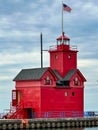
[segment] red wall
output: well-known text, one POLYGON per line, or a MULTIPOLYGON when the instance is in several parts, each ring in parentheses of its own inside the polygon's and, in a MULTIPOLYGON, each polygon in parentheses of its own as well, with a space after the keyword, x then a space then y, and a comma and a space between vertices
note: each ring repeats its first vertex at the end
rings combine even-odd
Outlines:
MULTIPOLYGON (((16 90, 20 91, 20 103, 24 105, 22 106, 24 109, 24 116, 27 117, 27 112, 26 112, 28 108, 32 108, 32 112, 33 110, 35 112, 36 110, 36 116, 39 117, 40 108, 41 106, 40 102, 41 98, 40 88, 39 83, 40 85, 39 81, 20 81, 22 82, 18 81, 20 82, 16 82, 16 90)), ((21 114, 23 113, 19 113, 19 115, 21 114)))
POLYGON ((66 46, 70 47, 68 46, 70 45, 58 45, 62 47, 63 46, 65 46, 61 49, 63 50, 58 50, 60 48, 57 48, 57 50, 54 50, 49 51, 50 53, 50 66, 53 70, 54 69, 58 70, 61 75, 64 76, 65 76, 66 72, 72 69, 76 69, 77 67, 77 51, 75 50, 70 50, 70 49, 69 47, 66 51, 66 46))
POLYGON ((55 52, 51 52, 50 55, 50 67, 53 69, 57 70, 61 73, 63 73, 63 53, 61 52, 53 51, 55 52), (57 55, 57 59, 56 57, 57 55))
POLYGON ((63 111, 67 112, 72 111, 78 111, 83 112, 84 106, 84 100, 83 96, 84 98, 83 92, 84 94, 83 89, 84 88, 71 88, 67 89, 63 88, 62 89, 56 88, 47 88, 43 87, 41 93, 41 98, 42 98, 41 102, 42 106, 41 109, 43 112, 52 111, 63 111), (68 93, 67 97, 66 94, 66 93, 68 93), (74 93, 74 96, 71 94, 74 93))

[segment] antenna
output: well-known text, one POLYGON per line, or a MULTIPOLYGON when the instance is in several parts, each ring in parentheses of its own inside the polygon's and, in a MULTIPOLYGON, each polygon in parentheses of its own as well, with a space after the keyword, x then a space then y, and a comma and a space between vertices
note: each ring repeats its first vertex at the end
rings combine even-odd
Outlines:
POLYGON ((41 68, 43 68, 43 43, 42 32, 40 35, 40 43, 41 55, 41 68))

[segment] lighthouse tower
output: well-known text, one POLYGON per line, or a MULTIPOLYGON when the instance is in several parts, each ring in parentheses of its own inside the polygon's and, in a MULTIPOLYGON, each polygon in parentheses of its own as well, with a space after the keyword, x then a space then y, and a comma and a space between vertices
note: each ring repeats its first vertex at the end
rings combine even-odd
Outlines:
POLYGON ((61 36, 57 38, 57 44, 56 48, 55 46, 50 47, 50 51, 49 49, 50 55, 50 67, 53 69, 55 69, 59 72, 62 77, 64 77, 67 72, 72 69, 77 69, 77 51, 78 53, 77 48, 76 46, 72 47, 70 45, 70 39, 66 36, 65 36, 63 32, 62 36, 61 36))

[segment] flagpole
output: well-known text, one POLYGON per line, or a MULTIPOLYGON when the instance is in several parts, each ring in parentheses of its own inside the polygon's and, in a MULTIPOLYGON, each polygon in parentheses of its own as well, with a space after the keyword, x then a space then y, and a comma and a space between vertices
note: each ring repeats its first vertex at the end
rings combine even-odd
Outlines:
POLYGON ((62 44, 63 42, 63 0, 62 2, 62 44))

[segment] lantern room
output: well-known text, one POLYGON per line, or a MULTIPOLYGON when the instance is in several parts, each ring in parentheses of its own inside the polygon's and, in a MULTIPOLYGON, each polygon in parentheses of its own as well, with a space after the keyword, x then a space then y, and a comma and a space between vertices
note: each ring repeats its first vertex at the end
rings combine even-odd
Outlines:
POLYGON ((64 35, 64 31, 61 36, 57 38, 57 46, 59 44, 63 44, 61 43, 69 45, 70 43, 70 38, 68 38, 68 37, 64 35))

